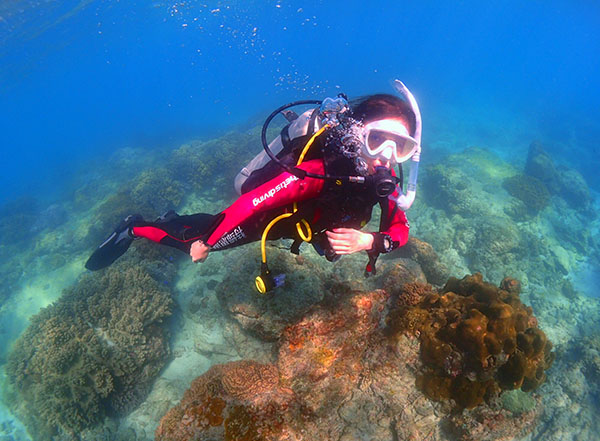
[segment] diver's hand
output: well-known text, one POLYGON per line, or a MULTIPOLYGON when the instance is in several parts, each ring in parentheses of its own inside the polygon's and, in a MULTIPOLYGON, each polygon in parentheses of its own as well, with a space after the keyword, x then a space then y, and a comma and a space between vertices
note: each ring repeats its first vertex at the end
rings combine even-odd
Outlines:
POLYGON ((327 236, 332 249, 339 255, 350 254, 365 250, 371 250, 373 245, 374 238, 372 234, 362 232, 356 229, 342 228, 337 228, 332 231, 326 231, 327 236))
POLYGON ((208 256, 209 252, 211 251, 211 247, 206 244, 200 240, 199 240, 192 243, 190 250, 190 255, 194 263, 204 262, 208 256))

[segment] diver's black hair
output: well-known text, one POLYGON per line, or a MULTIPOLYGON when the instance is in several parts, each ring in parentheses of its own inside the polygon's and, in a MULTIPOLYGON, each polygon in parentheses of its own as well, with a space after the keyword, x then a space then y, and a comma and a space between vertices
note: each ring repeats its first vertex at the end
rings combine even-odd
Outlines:
POLYGON ((411 135, 414 135, 416 128, 416 118, 409 104, 397 96, 388 94, 375 94, 353 100, 350 104, 352 111, 352 117, 364 123, 389 118, 404 118, 409 125, 411 135))

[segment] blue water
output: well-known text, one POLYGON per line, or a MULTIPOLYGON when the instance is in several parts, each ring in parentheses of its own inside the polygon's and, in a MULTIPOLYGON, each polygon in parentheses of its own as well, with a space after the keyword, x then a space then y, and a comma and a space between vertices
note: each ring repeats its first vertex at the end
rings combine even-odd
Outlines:
POLYGON ((399 76, 419 98, 425 118, 425 142, 436 135, 428 130, 428 122, 454 105, 454 118, 467 125, 466 115, 486 115, 500 125, 522 122, 538 127, 549 138, 575 134, 577 142, 567 159, 586 158, 580 169, 596 188, 600 187, 596 174, 599 126, 596 118, 600 104, 599 45, 600 6, 592 1, 377 2, 370 6, 358 1, 127 2, 86 0, 82 1, 9 1, 0 6, 0 144, 2 148, 1 201, 25 191, 49 198, 78 161, 104 154, 125 145, 150 146, 173 145, 192 136, 208 136, 259 115, 290 99, 321 97, 343 91, 350 95, 388 90, 388 80, 399 76))

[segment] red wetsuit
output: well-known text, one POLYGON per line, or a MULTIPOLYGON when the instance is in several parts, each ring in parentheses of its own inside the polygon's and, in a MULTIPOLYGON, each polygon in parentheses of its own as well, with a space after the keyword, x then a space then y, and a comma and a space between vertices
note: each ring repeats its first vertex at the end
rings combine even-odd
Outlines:
MULTIPOLYGON (((201 239, 215 250, 228 248, 259 240, 266 225, 279 214, 293 211, 292 206, 295 201, 298 207, 298 213, 275 224, 269 234, 269 239, 286 238, 298 239, 295 224, 302 218, 307 220, 316 236, 324 231, 339 227, 360 228, 369 221, 372 208, 378 201, 383 211, 379 234, 386 234, 391 238, 394 248, 404 245, 408 241, 409 226, 404 212, 390 199, 378 200, 366 195, 359 187, 346 193, 343 197, 328 194, 326 180, 307 177, 302 180, 287 172, 283 172, 274 178, 239 197, 232 205, 216 216, 201 214, 186 216, 174 215, 158 222, 144 222, 134 225, 133 232, 135 236, 142 237, 189 252, 191 243, 201 239), (343 199, 344 203, 337 203, 343 199)), ((302 163, 298 168, 320 175, 325 173, 322 159, 314 159, 302 163)))

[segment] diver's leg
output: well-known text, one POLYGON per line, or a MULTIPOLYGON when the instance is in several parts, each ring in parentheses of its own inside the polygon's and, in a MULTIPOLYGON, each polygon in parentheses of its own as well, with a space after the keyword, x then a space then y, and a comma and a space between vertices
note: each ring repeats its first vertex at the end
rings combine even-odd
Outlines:
POLYGON ((178 249, 186 253, 189 253, 191 245, 194 241, 203 239, 209 232, 220 220, 220 216, 201 213, 192 215, 185 215, 181 216, 172 211, 166 213, 154 222, 136 222, 132 229, 132 233, 135 238, 143 237, 152 241, 178 249))
POLYGON ((147 222, 139 215, 131 215, 124 219, 111 234, 94 252, 85 264, 86 268, 93 271, 101 269, 110 265, 119 257, 125 253, 134 239, 143 237, 158 243, 176 248, 189 254, 191 243, 204 237, 219 220, 219 215, 199 214, 180 216, 173 211, 169 211, 153 222, 147 222))

